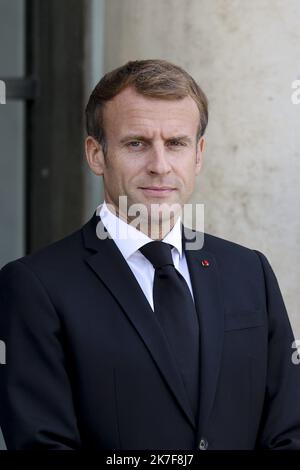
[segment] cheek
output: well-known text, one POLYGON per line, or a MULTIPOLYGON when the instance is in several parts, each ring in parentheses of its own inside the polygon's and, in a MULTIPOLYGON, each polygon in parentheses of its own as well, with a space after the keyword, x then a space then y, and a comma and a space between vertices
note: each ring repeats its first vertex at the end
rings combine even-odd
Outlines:
POLYGON ((121 168, 119 169, 123 184, 130 185, 137 183, 143 179, 146 173, 147 173, 144 166, 141 162, 131 161, 133 162, 128 163, 121 168))
POLYGON ((118 180, 118 186, 124 189, 128 193, 137 186, 141 179, 142 172, 138 171, 136 167, 132 167, 126 166, 126 168, 119 169, 117 174, 116 176, 116 180, 118 180))
POLYGON ((116 182, 122 179, 124 174, 126 174, 126 167, 124 168, 123 162, 119 160, 114 156, 115 157, 110 158, 109 162, 106 167, 106 173, 107 177, 109 177, 112 182, 116 182))
POLYGON ((185 184, 186 185, 190 186, 194 184, 196 173, 196 167, 194 163, 193 162, 189 162, 182 165, 178 166, 177 170, 177 174, 182 180, 185 184))

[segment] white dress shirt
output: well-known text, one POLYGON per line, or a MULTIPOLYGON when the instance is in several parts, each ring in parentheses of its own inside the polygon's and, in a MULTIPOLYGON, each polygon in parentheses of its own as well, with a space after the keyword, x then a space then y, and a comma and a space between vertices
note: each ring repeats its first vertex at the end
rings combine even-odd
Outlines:
MULTIPOLYGON (((105 201, 97 207, 97 212, 100 216, 103 224, 116 244, 132 271, 153 310, 153 286, 155 270, 151 262, 138 250, 143 246, 153 240, 145 234, 131 225, 128 224, 110 211, 105 201)), ((175 268, 182 274, 186 281, 193 297, 193 292, 185 254, 182 247, 181 220, 179 217, 171 231, 166 235, 162 241, 168 243, 173 247, 171 251, 175 268)))

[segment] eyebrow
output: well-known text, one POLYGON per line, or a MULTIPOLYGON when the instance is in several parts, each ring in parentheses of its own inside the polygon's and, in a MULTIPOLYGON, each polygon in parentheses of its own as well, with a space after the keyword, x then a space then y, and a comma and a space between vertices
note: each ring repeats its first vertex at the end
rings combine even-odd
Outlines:
MULTIPOLYGON (((121 145, 122 144, 125 143, 131 140, 137 140, 149 142, 152 140, 142 135, 134 134, 130 134, 125 136, 120 140, 121 145)), ((186 135, 175 135, 171 137, 165 140, 168 141, 176 140, 180 141, 185 141, 189 143, 192 143, 192 141, 190 137, 186 135)))

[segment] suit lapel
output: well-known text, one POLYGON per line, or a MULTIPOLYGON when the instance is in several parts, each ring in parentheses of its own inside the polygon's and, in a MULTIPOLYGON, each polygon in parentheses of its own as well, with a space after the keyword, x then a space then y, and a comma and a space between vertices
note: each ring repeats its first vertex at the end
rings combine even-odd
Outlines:
POLYGON ((183 384, 172 355, 165 339, 164 333, 134 275, 113 240, 109 237, 100 240, 96 234, 96 227, 98 222, 100 222, 102 231, 105 232, 104 227, 99 217, 95 214, 92 218, 83 228, 83 235, 86 248, 95 252, 87 257, 86 261, 90 267, 106 286, 119 304, 126 315, 144 342, 175 398, 184 412, 191 425, 196 429, 197 425, 190 406, 183 384))
POLYGON ((205 249, 205 243, 203 248, 194 250, 186 249, 186 234, 189 240, 195 232, 185 227, 183 230, 183 242, 194 295, 196 309, 198 314, 200 330, 200 399, 198 426, 198 433, 200 435, 209 417, 212 407, 216 390, 222 352, 224 329, 224 309, 221 297, 221 288, 217 264, 214 255, 205 249), (201 264, 205 259, 209 266, 201 264))

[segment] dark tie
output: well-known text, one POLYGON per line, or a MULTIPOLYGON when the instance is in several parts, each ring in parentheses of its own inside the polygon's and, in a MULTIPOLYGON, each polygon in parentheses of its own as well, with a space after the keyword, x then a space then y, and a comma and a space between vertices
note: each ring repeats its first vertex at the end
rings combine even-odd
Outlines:
POLYGON ((193 410, 196 418, 197 414, 199 397, 198 393, 199 369, 199 330, 198 319, 193 299, 189 288, 184 278, 174 266, 171 251, 171 246, 167 243, 160 241, 152 241, 143 246, 140 250, 145 257, 150 261, 155 269, 153 291, 154 311, 165 333, 182 378, 193 410))

